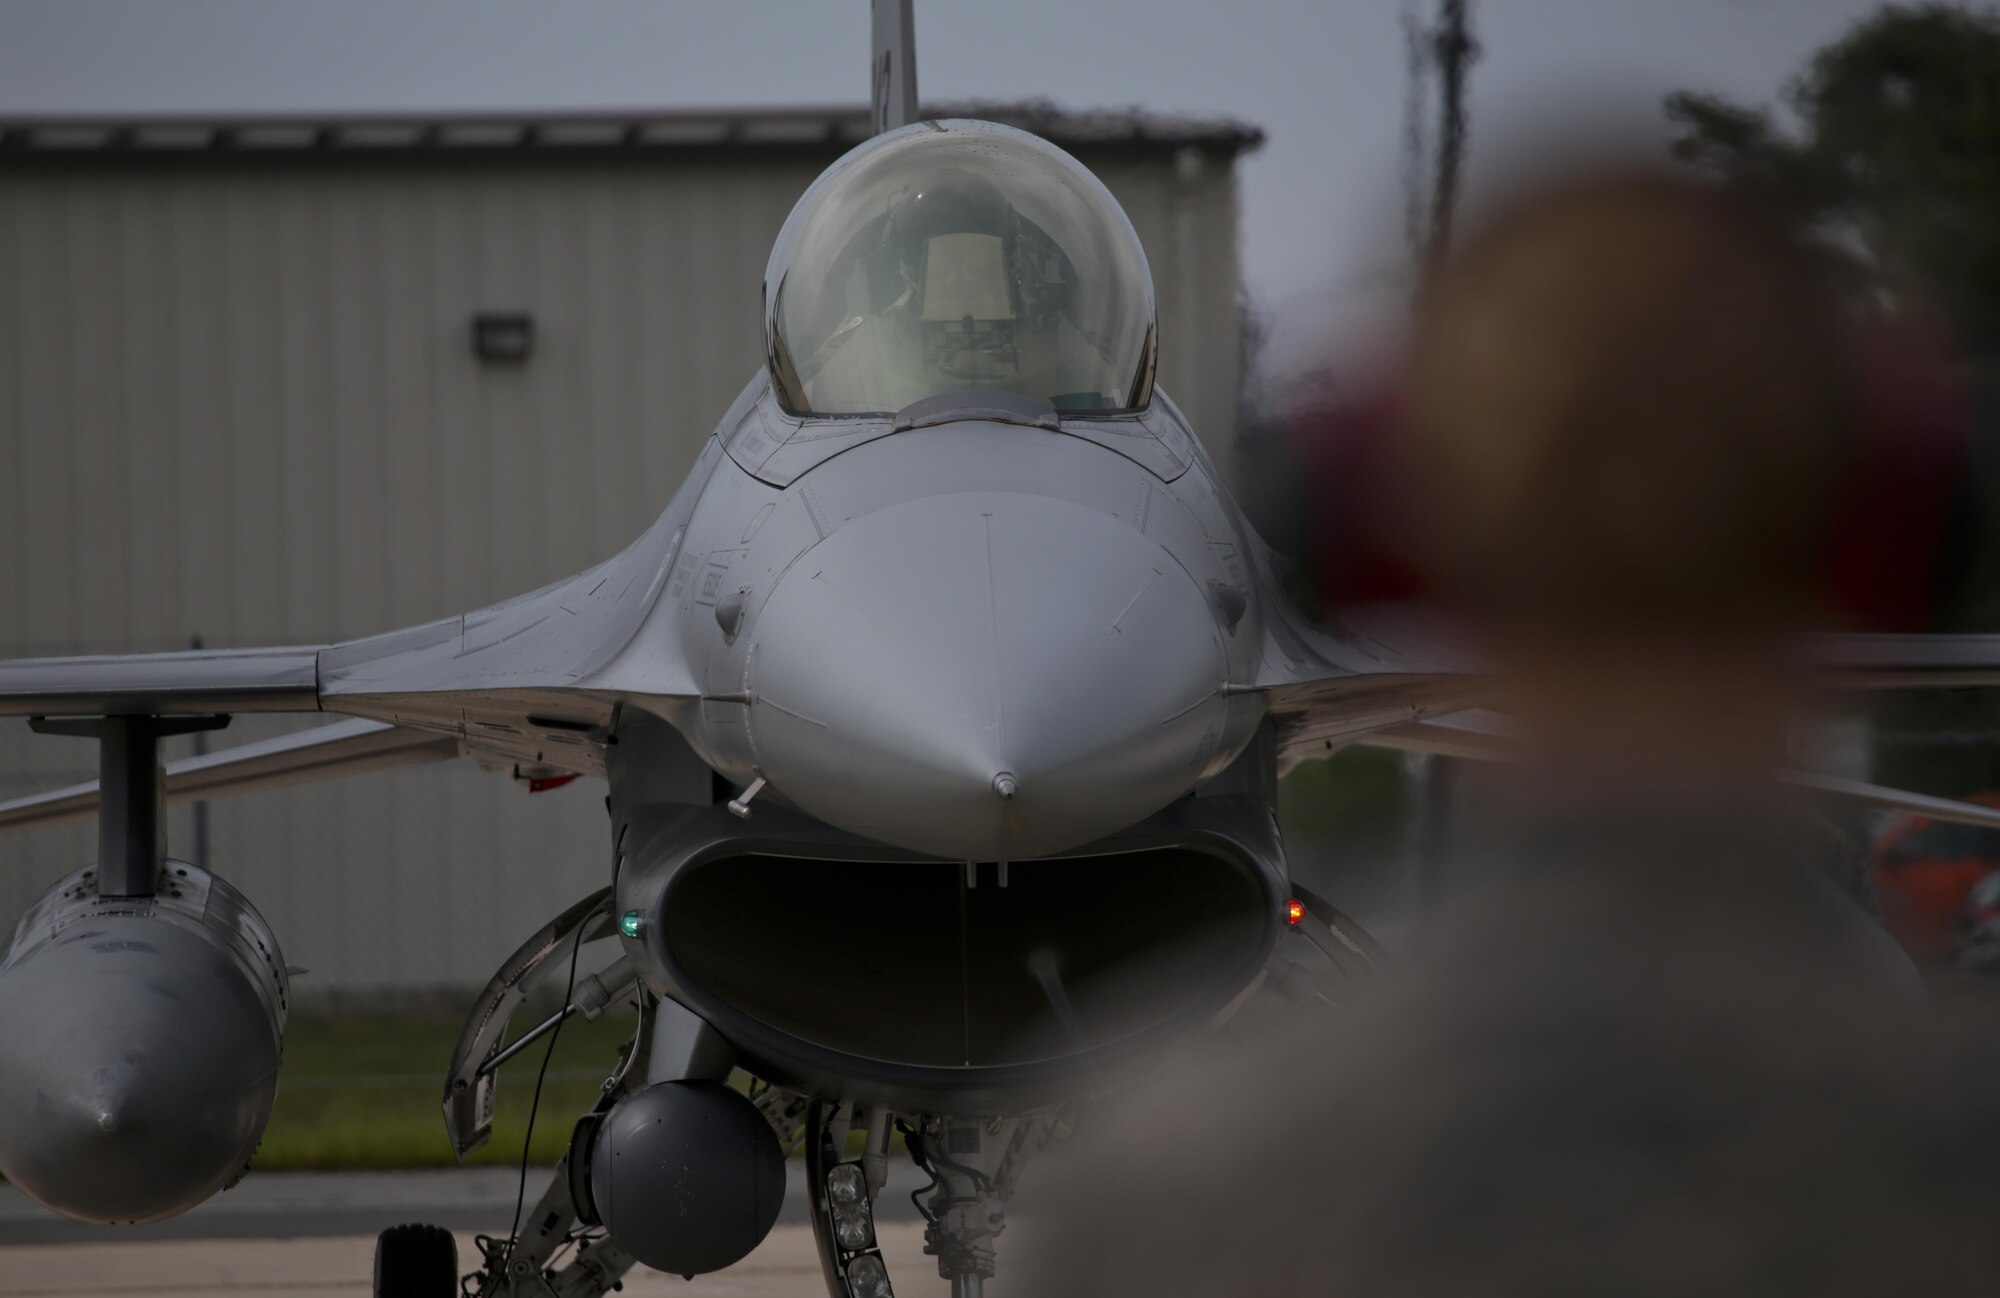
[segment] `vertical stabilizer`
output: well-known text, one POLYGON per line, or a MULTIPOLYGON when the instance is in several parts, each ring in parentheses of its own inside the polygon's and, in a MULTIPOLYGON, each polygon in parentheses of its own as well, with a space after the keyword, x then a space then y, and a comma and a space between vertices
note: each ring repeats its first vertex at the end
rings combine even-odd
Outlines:
POLYGON ((872 122, 874 134, 892 130, 917 120, 917 76, 914 35, 913 0, 872 0, 872 122))

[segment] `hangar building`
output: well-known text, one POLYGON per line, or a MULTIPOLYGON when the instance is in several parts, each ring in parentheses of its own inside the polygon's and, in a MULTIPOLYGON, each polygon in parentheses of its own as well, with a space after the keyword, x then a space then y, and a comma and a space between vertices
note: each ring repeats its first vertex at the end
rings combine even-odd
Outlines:
MULTIPOLYGON (((0 657, 328 641, 416 623, 530 590, 617 552, 655 517, 761 355, 759 285, 772 238, 805 185, 867 131, 864 109, 708 113, 169 121, 0 120, 0 657)), ((537 795, 465 761, 175 810, 171 851, 206 861, 249 892, 306 976, 295 987, 303 1001, 368 1000, 477 985, 544 918, 609 879, 601 791, 588 781, 537 795)), ((1233 444, 1241 340, 1235 160, 1262 138, 1243 125, 1026 105, 955 109, 1027 128, 1076 153, 1119 197, 1145 244, 1160 301, 1161 379, 1225 465, 1233 444)), ((94 825, 83 823, 0 837, 0 925, 6 925, 56 877, 94 858, 94 825)), ((34 736, 19 722, 0 725, 0 799, 90 776, 88 742, 34 736)), ((210 741, 240 744, 297 723, 250 717, 210 741)))

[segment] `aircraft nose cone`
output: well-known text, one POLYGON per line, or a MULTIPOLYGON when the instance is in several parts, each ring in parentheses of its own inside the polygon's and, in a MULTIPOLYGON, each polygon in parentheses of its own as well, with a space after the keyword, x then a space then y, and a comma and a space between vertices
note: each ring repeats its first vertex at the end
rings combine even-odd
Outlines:
POLYGON ((1061 851, 1124 828, 1192 788, 1216 740, 1225 667, 1220 630, 1208 601, 1171 554, 1120 519, 1066 501, 1023 495, 961 494, 910 502, 856 519, 804 555, 779 582, 758 617, 750 656, 751 736, 763 775, 803 810, 836 826, 910 850, 969 860, 1018 859, 1061 851))

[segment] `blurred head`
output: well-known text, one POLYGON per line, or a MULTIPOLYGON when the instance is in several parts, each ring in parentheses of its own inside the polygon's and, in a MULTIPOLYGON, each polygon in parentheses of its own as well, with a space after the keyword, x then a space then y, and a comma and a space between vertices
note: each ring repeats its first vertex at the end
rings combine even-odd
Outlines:
POLYGON ((1958 561, 1981 521, 1965 478, 1972 407, 1964 364, 1923 305, 1870 286, 1849 258, 1762 201, 1681 175, 1597 155, 1587 167, 1537 168, 1428 275, 1396 359, 1361 371, 1337 363, 1289 402, 1296 448, 1309 459, 1306 539, 1324 600, 1335 605, 1387 598, 1428 598, 1469 616, 1508 653, 1590 645, 1593 655, 1673 642, 1698 658, 1756 650, 1775 636, 1817 625, 1906 632, 1931 627, 1964 574, 1958 561))
POLYGON ((1767 215, 1728 193, 1660 174, 1632 171, 1579 176, 1526 196, 1463 244, 1426 286, 1407 379, 1407 432, 1412 473, 1429 525, 1423 559, 1447 595, 1507 638, 1741 638, 1792 628, 1814 613, 1820 560, 1856 440, 1844 335, 1836 303, 1812 259, 1767 215))
POLYGON ((1450 890, 1399 954, 1405 962, 1360 1011, 1227 1051, 1124 1106, 1101 1145, 1059 1187, 1045 1258, 1056 1294, 1856 1294, 1945 1291, 1991 1282, 1996 1188, 1980 1146, 1995 1121, 1973 1078, 1930 1038, 1912 973, 1885 935, 1828 877, 1825 842, 1808 833, 1770 781, 1795 683, 1777 650, 1843 597, 1833 573, 1857 488, 1876 489, 1872 454, 1889 441, 1868 396, 1863 333, 1817 255, 1775 217, 1740 197, 1642 167, 1598 167, 1529 188, 1466 239, 1425 284, 1404 358, 1379 386, 1313 416, 1327 441, 1315 480, 1331 602, 1425 596, 1464 614, 1495 653, 1509 717, 1544 757, 1485 833, 1463 836, 1464 868, 1424 878, 1450 890))
POLYGON ((1852 476, 1859 440, 1849 329, 1820 260, 1772 215, 1733 193, 1649 169, 1626 167, 1570 175, 1522 193, 1464 240, 1425 283, 1401 385, 1398 460, 1414 530, 1413 563, 1433 593, 1474 620, 1517 687, 1517 708, 1535 738, 1629 755, 1656 749, 1707 763, 1730 749, 1753 761, 1769 760, 1783 703, 1763 665, 1769 646, 1823 612, 1825 555, 1852 476))

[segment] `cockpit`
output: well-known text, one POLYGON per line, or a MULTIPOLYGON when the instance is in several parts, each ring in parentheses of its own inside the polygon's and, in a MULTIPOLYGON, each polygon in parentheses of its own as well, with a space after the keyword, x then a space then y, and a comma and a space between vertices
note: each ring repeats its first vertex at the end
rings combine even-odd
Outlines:
POLYGON ((795 206, 775 245, 764 282, 766 339, 773 387, 783 408, 795 415, 893 414, 924 398, 965 389, 998 390, 1049 402, 1061 413, 1143 410, 1151 398, 1156 352, 1153 288, 1141 245, 1121 208, 1097 179, 1071 156, 1028 133, 976 120, 920 122, 870 141, 822 175, 795 206))

